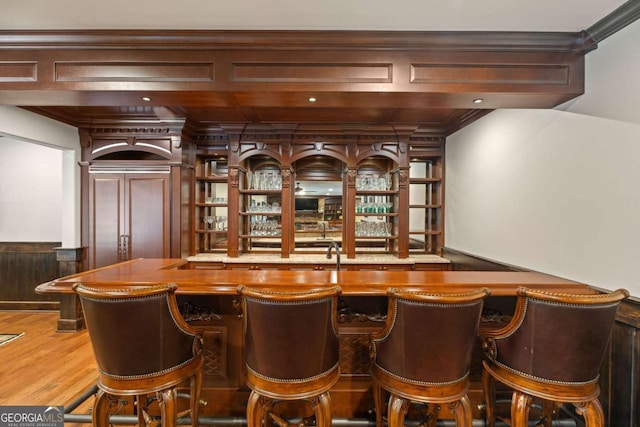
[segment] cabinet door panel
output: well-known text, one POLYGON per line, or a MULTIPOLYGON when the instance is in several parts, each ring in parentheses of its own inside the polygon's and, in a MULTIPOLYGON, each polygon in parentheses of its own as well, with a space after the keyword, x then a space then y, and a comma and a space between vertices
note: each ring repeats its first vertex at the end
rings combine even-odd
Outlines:
POLYGON ((161 173, 139 173, 135 174, 117 173, 96 173, 90 175, 89 268, 97 268, 134 258, 170 258, 170 175, 161 173))
POLYGON ((170 213, 169 206, 169 175, 155 174, 142 174, 127 176, 127 210, 128 222, 127 227, 129 258, 170 258, 170 222, 169 217, 170 213))
POLYGON ((90 239, 91 253, 90 268, 96 268, 112 264, 120 261, 119 252, 120 237, 123 233, 123 199, 122 195, 123 189, 123 175, 112 176, 104 175, 99 175, 91 178, 91 195, 92 205, 90 221, 90 239))

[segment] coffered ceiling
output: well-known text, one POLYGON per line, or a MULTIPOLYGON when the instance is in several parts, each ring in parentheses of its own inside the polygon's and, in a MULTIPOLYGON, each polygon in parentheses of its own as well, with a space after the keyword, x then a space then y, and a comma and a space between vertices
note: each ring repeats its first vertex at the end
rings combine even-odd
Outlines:
POLYGON ((0 104, 20 106, 75 126, 184 119, 196 134, 223 128, 331 129, 346 133, 365 128, 439 135, 447 135, 496 108, 551 108, 583 93, 583 66, 579 58, 596 46, 598 39, 585 30, 594 29, 631 6, 636 14, 635 1, 607 0, 586 2, 577 0, 501 1, 367 0, 308 2, 296 0, 204 2, 199 0, 169 2, 112 0, 108 2, 80 0, 21 0, 0 15, 0 104))

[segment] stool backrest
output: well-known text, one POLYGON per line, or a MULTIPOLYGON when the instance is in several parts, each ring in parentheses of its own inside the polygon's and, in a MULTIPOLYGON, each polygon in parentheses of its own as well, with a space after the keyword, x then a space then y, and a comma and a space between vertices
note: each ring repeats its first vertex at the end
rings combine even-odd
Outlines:
POLYGON ((473 347, 477 340, 477 332, 485 298, 489 293, 488 289, 458 294, 437 294, 405 291, 390 289, 388 293, 389 303, 387 323, 384 330, 372 341, 373 363, 388 372, 405 380, 437 384, 447 383, 463 379, 468 375, 473 347))
POLYGON ((290 381, 310 379, 321 375, 336 368, 339 358, 339 341, 336 326, 337 298, 341 291, 339 287, 335 287, 296 292, 272 291, 253 289, 241 286, 238 290, 242 297, 244 325, 244 338, 245 364, 255 375, 269 379, 290 381))
POLYGON ((498 364, 539 380, 561 383, 568 382, 574 383, 591 382, 598 378, 600 368, 611 334, 615 319, 616 311, 620 302, 630 294, 625 290, 618 290, 609 294, 592 294, 588 295, 555 293, 520 288, 518 292, 518 298, 513 319, 502 332, 495 332, 497 336, 485 344, 488 356, 498 364))
POLYGON ((87 328, 90 336, 99 370, 102 374, 114 377, 139 377, 152 376, 178 367, 194 359, 200 348, 200 342, 195 331, 191 329, 181 317, 175 300, 176 284, 111 288, 92 287, 79 284, 73 287, 81 301, 87 328))

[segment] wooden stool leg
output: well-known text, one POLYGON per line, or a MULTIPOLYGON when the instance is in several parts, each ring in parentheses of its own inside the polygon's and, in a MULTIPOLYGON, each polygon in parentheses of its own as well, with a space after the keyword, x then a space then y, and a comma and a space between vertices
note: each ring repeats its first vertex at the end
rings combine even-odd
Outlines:
POLYGON ((528 427, 528 422, 530 406, 532 397, 524 393, 518 391, 514 391, 513 394, 511 408, 511 420, 512 422, 511 427, 528 427))
POLYGON ((555 406, 555 402, 545 399, 542 403, 542 421, 538 425, 542 427, 552 427, 555 406))
POLYGON ((175 387, 171 387, 173 388, 163 390, 162 392, 158 392, 158 400, 161 412, 162 427, 177 427, 177 392, 175 387))
POLYGON ((424 421, 421 427, 436 427, 438 419, 440 415, 441 407, 439 404, 432 403, 426 405, 426 416, 423 416, 424 421))
POLYGON ((199 427, 200 396, 202 385, 202 370, 197 370, 195 375, 191 377, 190 386, 190 395, 191 425, 193 427, 199 427))
POLYGON ((384 427, 384 413, 385 409, 384 400, 384 391, 380 385, 376 380, 373 380, 373 384, 372 388, 376 415, 376 427, 384 427))
POLYGON ((482 378, 483 386, 485 409, 485 423, 486 427, 495 427, 495 385, 494 378, 484 369, 482 378))
POLYGON ((312 406, 315 414, 317 427, 331 427, 332 417, 331 406, 331 398, 329 392, 326 392, 316 397, 312 401, 312 406))
POLYGON ((261 396, 256 391, 252 391, 249 397, 247 404, 247 427, 261 427, 265 414, 263 405, 261 401, 261 396))
POLYGON ((150 418, 146 412, 147 406, 147 395, 136 395, 135 398, 136 411, 138 420, 138 427, 148 427, 151 421, 150 418))
POLYGON ((92 420, 93 426, 98 427, 109 427, 109 408, 114 399, 114 396, 109 395, 102 390, 98 390, 93 407, 92 416, 92 420))
POLYGON ((604 427, 604 415, 602 407, 600 402, 597 398, 593 400, 588 402, 583 402, 575 404, 576 408, 576 412, 584 417, 586 427, 604 427))
POLYGON ((388 422, 388 427, 404 427, 404 420, 409 408, 409 402, 405 399, 399 397, 392 394, 389 400, 388 408, 387 412, 388 422))
POLYGON ((456 402, 452 402, 449 406, 453 411, 456 424, 456 427, 472 427, 473 417, 470 400, 466 394, 456 402))

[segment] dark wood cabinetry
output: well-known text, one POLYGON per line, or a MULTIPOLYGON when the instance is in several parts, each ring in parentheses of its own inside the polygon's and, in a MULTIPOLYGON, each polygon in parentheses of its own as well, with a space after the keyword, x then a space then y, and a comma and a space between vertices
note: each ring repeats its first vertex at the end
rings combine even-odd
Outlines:
POLYGON ((383 254, 406 259, 410 253, 441 255, 443 244, 443 190, 442 181, 444 142, 441 138, 413 139, 407 136, 407 142, 395 141, 398 135, 389 136, 389 142, 367 141, 362 134, 352 138, 336 138, 334 134, 326 136, 327 142, 303 141, 311 136, 300 134, 295 145, 291 145, 275 128, 266 135, 243 134, 241 142, 222 145, 218 138, 210 144, 196 143, 196 168, 194 231, 195 249, 192 255, 225 250, 230 257, 238 257, 243 254, 272 253, 287 259, 293 254, 325 251, 330 242, 338 242, 347 258, 354 258, 361 254, 383 254), (226 176, 202 176, 205 164, 216 155, 222 155, 227 163, 226 176), (305 193, 300 181, 307 185, 314 182, 335 182, 339 193, 305 193), (226 229, 206 229, 205 221, 222 209, 230 219, 226 229), (223 204, 208 204, 204 200, 214 186, 228 197, 223 204), (213 238, 222 243, 211 244, 213 238), (302 202, 307 202, 305 210, 302 202))
POLYGON ((164 172, 152 171, 143 171, 116 173, 101 173, 95 170, 89 172, 90 189, 89 194, 91 207, 89 221, 89 268, 96 268, 135 258, 165 258, 170 256, 170 172, 168 166, 164 172))
POLYGON ((191 233, 182 216, 181 201, 191 205, 192 188, 184 189, 182 185, 189 182, 189 175, 182 172, 182 155, 181 136, 184 120, 168 120, 162 123, 129 123, 126 127, 116 123, 79 129, 82 148, 81 175, 81 226, 82 246, 86 248, 86 257, 83 264, 84 269, 97 268, 130 259, 149 258, 178 257, 186 253, 180 247, 193 239, 193 234, 182 243, 180 231, 183 227, 191 233), (183 192, 190 194, 183 198, 183 192))
POLYGON ((342 197, 324 197, 323 216, 323 220, 333 224, 337 224, 341 225, 343 217, 342 204, 342 197))
POLYGON ((150 128, 98 128, 80 129, 83 146, 82 177, 82 243, 88 249, 84 268, 94 268, 133 258, 166 257, 184 257, 203 254, 224 254, 233 259, 246 254, 273 254, 285 259, 295 254, 324 253, 331 242, 337 243, 346 259, 365 255, 378 254, 404 259, 413 254, 441 255, 443 243, 443 172, 444 138, 419 136, 409 132, 401 137, 393 132, 371 135, 364 130, 349 134, 295 132, 295 143, 291 143, 292 135, 269 125, 258 130, 247 125, 238 134, 226 129, 213 137, 193 136, 182 121, 150 128), (331 183, 331 192, 301 195, 298 186, 299 181, 331 183), (305 198, 318 204, 310 210, 296 210, 296 204, 305 198), (415 210, 421 219, 416 229, 415 210), (416 188, 424 195, 415 200, 416 188))
POLYGON ((194 241, 195 253, 225 252, 228 245, 228 226, 229 222, 228 207, 228 173, 226 157, 218 155, 209 154, 198 157, 196 167, 194 210, 195 214, 194 221, 194 241))
POLYGON ((441 156, 414 158, 409 169, 409 252, 414 253, 434 253, 441 250, 444 246, 443 213, 444 200, 443 177, 443 160, 441 156))

